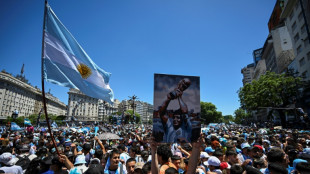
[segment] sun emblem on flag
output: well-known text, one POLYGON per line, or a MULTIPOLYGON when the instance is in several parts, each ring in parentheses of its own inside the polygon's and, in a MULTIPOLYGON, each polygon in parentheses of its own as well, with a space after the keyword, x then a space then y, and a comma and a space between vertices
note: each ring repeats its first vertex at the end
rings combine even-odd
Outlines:
POLYGON ((92 73, 91 69, 86 65, 81 63, 82 64, 78 64, 77 67, 77 68, 83 79, 87 79, 92 73))

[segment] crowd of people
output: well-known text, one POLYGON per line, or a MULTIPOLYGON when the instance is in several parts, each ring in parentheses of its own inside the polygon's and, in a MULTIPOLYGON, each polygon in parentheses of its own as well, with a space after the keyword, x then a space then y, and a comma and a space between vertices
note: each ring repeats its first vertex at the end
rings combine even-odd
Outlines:
POLYGON ((178 139, 176 143, 158 143, 152 135, 152 125, 117 125, 103 124, 94 126, 84 125, 77 127, 60 127, 51 131, 55 140, 54 144, 52 137, 45 127, 26 128, 20 131, 11 131, 7 129, 2 129, 0 140, 0 173, 31 174, 100 174, 202 174, 261 174, 292 174, 303 174, 310 173, 310 132, 290 129, 263 129, 234 125, 228 125, 221 127, 211 127, 203 130, 197 142, 188 142, 178 139), (101 138, 108 132, 116 136, 108 138, 101 138), (99 127, 99 132, 95 134, 95 127, 99 127))

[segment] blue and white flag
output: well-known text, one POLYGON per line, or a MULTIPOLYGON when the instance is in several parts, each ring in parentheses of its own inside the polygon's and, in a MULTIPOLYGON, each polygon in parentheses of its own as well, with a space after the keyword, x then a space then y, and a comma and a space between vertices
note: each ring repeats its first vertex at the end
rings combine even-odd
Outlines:
POLYGON ((50 125, 54 128, 58 128, 58 126, 56 122, 55 121, 50 125))
POLYGON ((24 125, 31 125, 31 121, 28 119, 24 119, 24 125))
POLYGON ((63 86, 78 89, 86 95, 95 98, 104 100, 112 104, 114 99, 114 95, 112 90, 109 85, 109 80, 111 73, 105 71, 95 64, 71 34, 61 22, 52 10, 48 3, 46 6, 46 11, 44 31, 44 49, 43 64, 44 78, 49 82, 63 86))
POLYGON ((15 122, 11 122, 11 131, 18 131, 23 130, 19 127, 21 126, 18 126, 15 122))

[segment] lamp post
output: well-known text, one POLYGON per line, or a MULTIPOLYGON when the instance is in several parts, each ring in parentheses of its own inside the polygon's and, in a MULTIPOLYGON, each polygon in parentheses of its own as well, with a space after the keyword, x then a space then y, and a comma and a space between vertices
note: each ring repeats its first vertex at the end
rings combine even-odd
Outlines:
MULTIPOLYGON (((135 117, 135 109, 136 105, 135 104, 135 100, 139 98, 135 95, 131 96, 129 96, 130 100, 128 100, 132 102, 131 105, 133 109, 133 117, 135 117)), ((135 123, 135 118, 134 121, 135 123)))

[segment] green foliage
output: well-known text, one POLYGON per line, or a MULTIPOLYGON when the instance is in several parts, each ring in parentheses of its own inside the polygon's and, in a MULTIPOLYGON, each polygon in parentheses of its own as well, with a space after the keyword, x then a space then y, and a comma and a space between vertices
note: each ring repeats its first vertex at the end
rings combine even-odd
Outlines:
MULTIPOLYGON (((126 110, 125 113, 127 115, 129 115, 130 121, 132 120, 133 122, 134 119, 133 114, 133 110, 126 110)), ((141 116, 137 113, 135 112, 136 119, 136 123, 140 123, 141 121, 141 116)))
POLYGON ((266 74, 260 77, 257 81, 255 80, 247 84, 238 91, 238 93, 241 105, 242 108, 250 111, 258 109, 260 107, 273 107, 286 106, 292 101, 294 97, 296 98, 298 94, 298 88, 302 83, 301 78, 288 75, 284 74, 277 74, 273 72, 267 72, 266 74))
POLYGON ((222 120, 224 121, 221 121, 227 124, 229 124, 229 122, 234 122, 234 117, 231 115, 226 115, 222 117, 223 119, 222 120))
POLYGON ((236 110, 235 110, 234 114, 235 118, 235 123, 240 124, 241 124, 243 120, 251 116, 251 114, 246 112, 244 109, 240 108, 236 110))
POLYGON ((210 102, 200 102, 201 106, 201 113, 202 123, 208 124, 209 123, 218 123, 223 121, 222 118, 223 120, 222 112, 218 111, 217 110, 216 106, 210 102))

